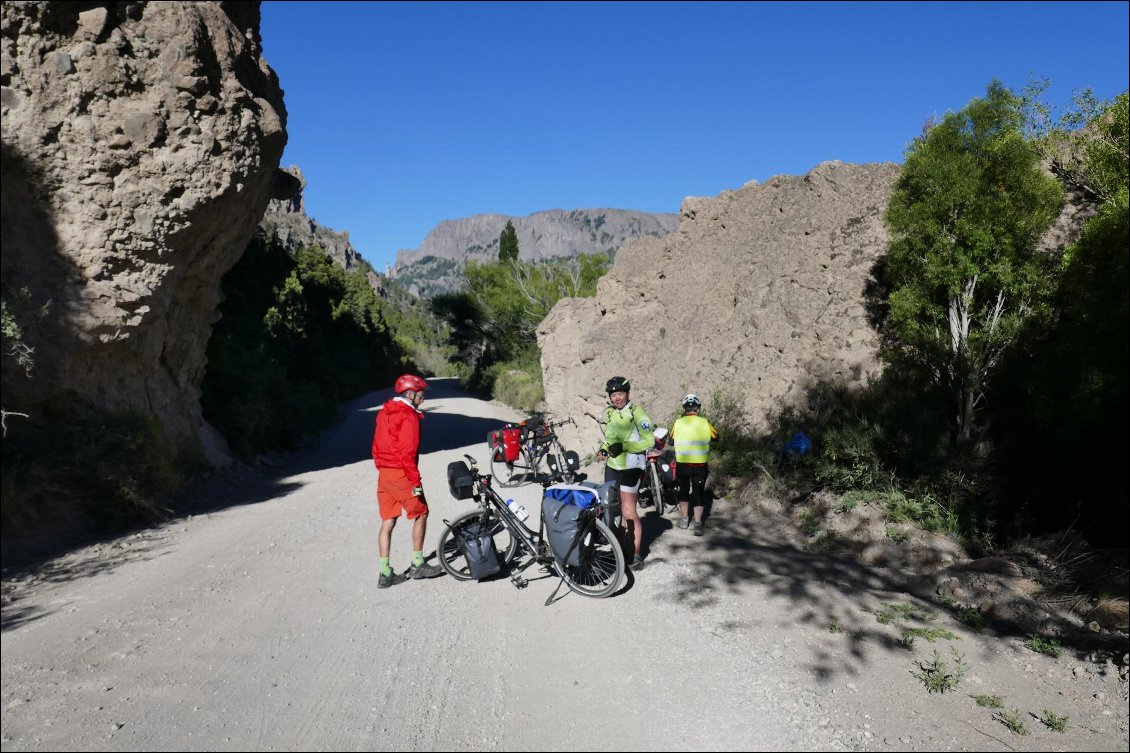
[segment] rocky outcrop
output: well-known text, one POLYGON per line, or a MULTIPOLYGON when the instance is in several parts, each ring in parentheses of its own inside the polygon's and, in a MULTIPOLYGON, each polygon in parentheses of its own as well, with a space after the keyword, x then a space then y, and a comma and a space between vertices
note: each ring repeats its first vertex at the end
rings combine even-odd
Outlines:
POLYGON ((677 231, 665 238, 642 238, 624 244, 593 298, 562 299, 540 325, 538 335, 548 411, 578 418, 578 429, 565 428, 565 438, 576 448, 593 448, 600 437, 597 424, 581 416, 598 416, 604 404, 603 385, 613 375, 625 375, 633 382, 633 397, 660 423, 677 413, 682 394, 696 391, 707 405, 718 390, 731 389, 751 426, 764 426, 768 413, 788 401, 802 399, 806 389, 819 382, 860 383, 878 373, 878 336, 872 326, 868 287, 888 239, 881 217, 901 168, 893 163, 859 165, 825 162, 804 176, 777 176, 760 185, 754 182, 712 198, 686 198, 677 231))
POLYGON ((22 322, 37 363, 32 378, 4 372, 4 408, 42 414, 40 406, 73 396, 106 410, 133 410, 153 416, 175 444, 193 446, 207 430, 200 415, 199 387, 205 368, 205 349, 220 296, 219 281, 244 250, 272 194, 284 199, 298 187, 293 179, 276 170, 286 141, 284 100, 276 77, 261 54, 258 3, 185 2, 4 2, 0 43, 2 66, 3 284, 5 299, 25 287, 32 307, 48 305, 48 317, 22 322))
POLYGON ((307 182, 299 167, 292 165, 282 170, 294 179, 298 187, 294 195, 285 199, 271 199, 260 225, 265 231, 273 232, 284 245, 290 250, 309 245, 319 246, 340 266, 346 270, 365 269, 371 285, 378 293, 382 293, 385 287, 383 277, 377 274, 352 245, 348 231, 336 231, 320 224, 307 215, 304 199, 304 192, 307 182))
POLYGON ((526 217, 486 214, 442 222, 428 234, 417 250, 400 250, 390 275, 416 295, 429 295, 457 288, 461 283, 461 266, 469 260, 492 261, 497 259, 500 235, 509 220, 513 224, 519 240, 520 260, 532 261, 594 253, 615 254, 622 244, 637 237, 665 237, 678 226, 678 216, 671 214, 658 214, 616 209, 580 209, 572 211, 550 210, 535 213, 526 217))

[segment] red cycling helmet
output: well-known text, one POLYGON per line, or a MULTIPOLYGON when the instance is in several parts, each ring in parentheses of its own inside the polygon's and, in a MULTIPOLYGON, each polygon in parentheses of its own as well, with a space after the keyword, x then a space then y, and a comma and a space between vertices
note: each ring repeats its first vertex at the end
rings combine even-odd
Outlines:
POLYGON ((410 390, 420 392, 426 390, 428 385, 425 380, 418 376, 411 374, 406 374, 399 377, 396 381, 394 386, 394 390, 398 395, 410 390))

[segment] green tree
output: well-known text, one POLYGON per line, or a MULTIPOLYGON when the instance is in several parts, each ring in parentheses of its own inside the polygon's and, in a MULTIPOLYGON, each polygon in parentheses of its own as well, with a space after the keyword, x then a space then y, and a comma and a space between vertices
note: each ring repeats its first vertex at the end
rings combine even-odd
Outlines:
POLYGON ((1130 451, 1130 437, 1125 429, 1125 416, 1130 407, 1130 186, 1128 123, 1130 119, 1130 102, 1125 92, 1108 102, 1096 102, 1089 92, 1076 95, 1072 109, 1059 118, 1048 118, 1049 109, 1034 101, 1034 141, 1063 181, 1097 206, 1077 241, 1065 249, 1057 274, 1054 314, 1047 325, 1031 332, 1025 346, 1000 377, 1000 383, 1014 395, 1001 419, 998 459, 1010 472, 1009 486, 1019 498, 1032 501, 1029 516, 1049 526, 1073 525, 1093 543, 1120 546, 1130 515, 1130 494, 1124 459, 1130 451), (1087 469, 1082 473, 1036 472, 1032 469, 1087 469))
POLYGON ((975 416, 1001 355, 1030 317, 1045 314, 1051 289, 1048 265, 1036 252, 1038 240, 1054 220, 1063 202, 1062 186, 1041 171, 1038 154, 1024 137, 1023 101, 995 80, 989 85, 985 98, 975 98, 961 111, 949 114, 910 144, 904 168, 890 200, 885 219, 891 234, 888 270, 890 285, 888 329, 883 356, 892 366, 921 373, 948 393, 954 407, 954 439, 971 439, 975 416))
POLYGON ((499 261, 506 262, 517 262, 519 254, 519 246, 516 231, 511 221, 508 220, 505 227, 500 235, 499 257, 499 261))
POLYGON ((291 253, 272 235, 257 234, 246 252, 221 282, 226 298, 208 346, 208 365, 202 387, 203 414, 227 439, 237 454, 246 455, 272 449, 296 447, 306 435, 329 422, 341 401, 387 384, 407 362, 385 321, 380 302, 364 270, 344 271, 318 247, 303 247, 291 253))
POLYGON ((469 262, 464 270, 467 285, 463 291, 436 297, 432 303, 435 312, 451 328, 451 341, 468 373, 470 386, 489 392, 493 383, 491 367, 510 362, 523 371, 537 367, 536 329, 551 309, 561 297, 594 295, 597 280, 606 271, 609 259, 601 253, 537 263, 515 261, 488 263, 469 262))

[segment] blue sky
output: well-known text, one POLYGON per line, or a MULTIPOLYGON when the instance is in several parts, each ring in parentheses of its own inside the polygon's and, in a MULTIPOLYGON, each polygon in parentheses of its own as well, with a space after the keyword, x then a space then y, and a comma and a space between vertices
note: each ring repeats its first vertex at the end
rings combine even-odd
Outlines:
POLYGON ((400 248, 415 248, 438 222, 486 212, 522 216, 541 210, 603 207, 675 213, 685 196, 709 196, 778 174, 802 174, 824 160, 902 162, 904 149, 930 115, 960 109, 995 77, 1017 92, 1033 77, 1050 78, 1049 101, 1066 104, 1075 90, 1090 86, 1105 100, 1128 89, 1128 2, 632 3, 466 3, 270 2, 261 3, 264 53, 284 87, 289 139, 282 163, 299 165, 309 181, 305 194, 308 214, 323 225, 349 232, 355 247, 381 272, 400 248))

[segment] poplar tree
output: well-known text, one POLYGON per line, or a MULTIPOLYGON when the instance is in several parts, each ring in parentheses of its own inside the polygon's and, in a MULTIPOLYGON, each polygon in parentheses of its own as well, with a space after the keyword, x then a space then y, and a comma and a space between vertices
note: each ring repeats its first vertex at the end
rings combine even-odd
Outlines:
POLYGON ((974 415, 985 399, 988 382, 1003 353, 1031 318, 1047 312, 1054 279, 1047 257, 1036 253, 1039 240, 1058 215, 1064 197, 1060 184, 1041 170, 1039 155, 1024 136, 1023 102, 997 81, 991 82, 984 98, 975 98, 961 111, 948 114, 909 145, 903 170, 884 216, 891 235, 888 269, 891 286, 885 360, 895 368, 919 370, 950 395, 956 440, 969 440, 973 437, 974 415))

